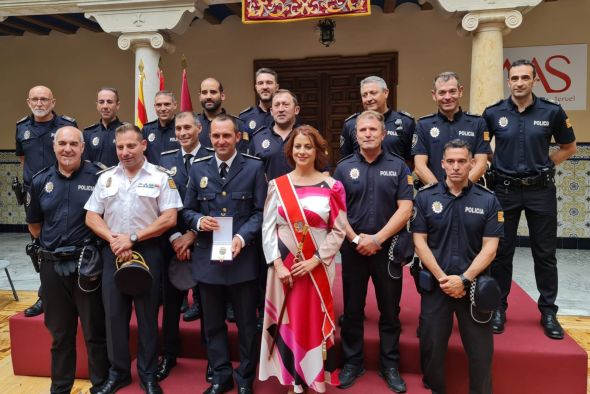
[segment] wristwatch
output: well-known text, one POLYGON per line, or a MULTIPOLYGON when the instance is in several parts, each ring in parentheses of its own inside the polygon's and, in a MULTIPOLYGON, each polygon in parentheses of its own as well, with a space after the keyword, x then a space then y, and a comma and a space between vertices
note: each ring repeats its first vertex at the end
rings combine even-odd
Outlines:
POLYGON ((358 235, 356 235, 351 242, 356 245, 358 246, 360 240, 360 236, 358 235))
POLYGON ((470 288, 472 282, 468 279, 462 274, 461 273, 460 278, 461 280, 466 291, 467 290, 470 288))
POLYGON ((133 244, 137 243, 138 239, 138 237, 136 233, 134 232, 132 233, 131 233, 129 238, 132 244, 133 244))

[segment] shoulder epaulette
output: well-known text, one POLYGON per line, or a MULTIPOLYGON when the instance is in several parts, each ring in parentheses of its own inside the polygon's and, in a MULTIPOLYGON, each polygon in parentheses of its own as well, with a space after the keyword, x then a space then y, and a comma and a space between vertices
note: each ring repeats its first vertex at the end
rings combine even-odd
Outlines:
POLYGON ((438 183, 434 182, 436 183, 431 183, 423 186, 418 190, 419 192, 425 190, 426 190, 438 184, 438 183))
POLYGON ((432 114, 425 115, 421 117, 419 117, 419 120, 428 118, 433 117, 437 114, 435 113, 430 113, 432 114))
POLYGON ((350 116, 343 121, 346 122, 356 117, 361 113, 358 112, 356 113, 355 113, 350 116))
POLYGON ((99 175, 108 171, 112 169, 116 168, 116 166, 113 166, 106 168, 98 172, 97 171, 97 175, 99 175))
POLYGON ((472 112, 465 111, 464 114, 472 117, 476 117, 480 118, 481 116, 480 114, 470 113, 472 112))
POLYGON ((24 116, 24 117, 17 121, 16 123, 18 126, 18 124, 22 123, 28 119, 29 119, 29 116, 24 116))
POLYGON ((66 115, 63 115, 63 114, 59 117, 71 123, 76 123, 76 120, 73 118, 66 115))
POLYGON ((91 162, 102 170, 108 170, 106 169, 110 168, 101 162, 97 161, 93 162, 91 162))
POLYGON ((200 158, 194 159, 192 164, 199 163, 197 162, 202 162, 210 159, 214 156, 213 155, 209 155, 200 158))
POLYGON ((245 153, 240 152, 242 156, 257 160, 262 160, 259 157, 255 156, 245 153))
POLYGON ((179 148, 175 149, 174 149, 162 152, 161 153, 162 157, 164 155, 166 155, 178 152, 181 149, 179 148))
POLYGON ((255 107, 250 106, 252 107, 249 107, 240 112, 240 116, 241 115, 253 109, 255 107))
POLYGON ((545 97, 540 97, 541 100, 548 103, 555 105, 560 106, 560 103, 553 99, 545 97))
POLYGON ((488 192, 492 194, 496 194, 491 190, 489 189, 485 186, 478 183, 475 183, 474 185, 481 189, 486 190, 484 191, 488 192))
POLYGON ((173 171, 169 170, 164 167, 157 165, 155 165, 156 169, 157 169, 165 173, 170 176, 176 175, 175 174, 173 171))
POLYGON ((406 160, 406 159, 403 158, 403 157, 396 153, 392 151, 387 152, 392 155, 396 157, 403 161, 405 164, 406 160))
POLYGON ((214 148, 210 147, 205 147, 205 150, 212 152, 215 152, 214 148))
POLYGON ((35 173, 32 177, 33 180, 37 175, 38 175, 44 172, 50 168, 52 166, 48 166, 44 168, 35 173))
POLYGON ((414 119, 414 116, 409 113, 405 111, 399 111, 399 113, 406 116, 407 117, 408 117, 412 119, 414 119))
POLYGON ((154 120, 149 122, 144 123, 144 127, 148 125, 150 125, 155 123, 159 120, 157 119, 154 120))
POLYGON ((355 154, 353 153, 350 154, 340 159, 337 163, 338 164, 343 161, 349 158, 355 154))
POLYGON ((504 100, 505 99, 500 99, 500 100, 493 104, 487 107, 488 108, 494 107, 500 105, 504 100))
POLYGON ((98 121, 97 123, 91 125, 85 128, 84 127, 84 131, 86 131, 94 128, 99 125, 98 121))
POLYGON ((253 138, 257 133, 266 128, 267 128, 266 126, 262 126, 260 127, 253 132, 252 132, 251 136, 252 135, 253 138))

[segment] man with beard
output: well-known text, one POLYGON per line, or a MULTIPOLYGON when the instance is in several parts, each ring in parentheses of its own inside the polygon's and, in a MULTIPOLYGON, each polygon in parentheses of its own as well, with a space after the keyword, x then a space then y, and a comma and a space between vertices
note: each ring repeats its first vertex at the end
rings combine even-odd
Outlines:
POLYGON ((162 152, 171 150, 178 149, 179 145, 175 133, 174 118, 177 104, 174 93, 164 90, 156 92, 154 106, 157 117, 154 121, 146 123, 142 130, 144 138, 147 142, 146 157, 150 163, 159 164, 162 152))
POLYGON ((84 159, 95 162, 99 162, 108 167, 117 165, 118 161, 115 145, 115 131, 122 123, 117 116, 120 104, 118 92, 115 88, 109 87, 103 87, 98 90, 97 95, 97 109, 101 118, 99 122, 84 129, 84 136, 85 144, 84 159))
POLYGON ((258 101, 257 106, 253 106, 241 112, 239 117, 245 124, 250 135, 254 133, 258 128, 265 126, 270 126, 273 121, 270 109, 272 104, 272 96, 279 88, 277 72, 269 68, 261 68, 256 71, 255 78, 255 89, 258 101))
MULTIPOLYGON (((53 148, 53 138, 57 129, 64 126, 72 126, 77 127, 76 120, 64 115, 59 116, 53 111, 56 101, 51 90, 44 86, 34 86, 29 92, 27 102, 32 114, 19 120, 16 125, 16 154, 23 168, 23 177, 24 195, 30 188, 33 175, 39 171, 55 163, 56 158, 53 148)), ((40 288, 38 294, 39 298, 33 305, 25 310, 25 317, 32 317, 43 313, 43 308, 40 288)))

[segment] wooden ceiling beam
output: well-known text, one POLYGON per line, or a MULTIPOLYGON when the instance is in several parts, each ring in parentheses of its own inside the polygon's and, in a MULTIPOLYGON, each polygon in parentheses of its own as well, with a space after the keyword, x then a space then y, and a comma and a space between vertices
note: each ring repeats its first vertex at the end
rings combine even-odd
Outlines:
POLYGON ((78 27, 67 28, 54 23, 47 22, 35 17, 31 16, 19 16, 18 19, 23 20, 29 23, 38 25, 45 28, 58 31, 64 34, 73 34, 77 32, 78 27))
POLYGON ((34 34, 41 35, 48 35, 50 32, 50 30, 37 26, 31 25, 20 20, 16 17, 11 17, 2 22, 3 24, 13 28, 26 31, 34 34))
POLYGON ((50 16, 51 17, 73 25, 83 28, 90 31, 97 32, 103 32, 103 31, 99 24, 85 18, 82 20, 76 18, 70 15, 66 14, 55 14, 50 16))

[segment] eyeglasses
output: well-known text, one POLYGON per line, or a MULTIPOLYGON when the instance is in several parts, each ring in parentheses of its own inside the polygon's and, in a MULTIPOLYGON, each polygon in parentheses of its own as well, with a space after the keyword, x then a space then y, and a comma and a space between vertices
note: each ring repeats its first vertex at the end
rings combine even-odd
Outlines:
POLYGON ((53 99, 45 97, 42 97, 38 98, 28 98, 28 101, 33 103, 37 103, 37 102, 42 104, 46 104, 51 101, 53 100, 53 99))

